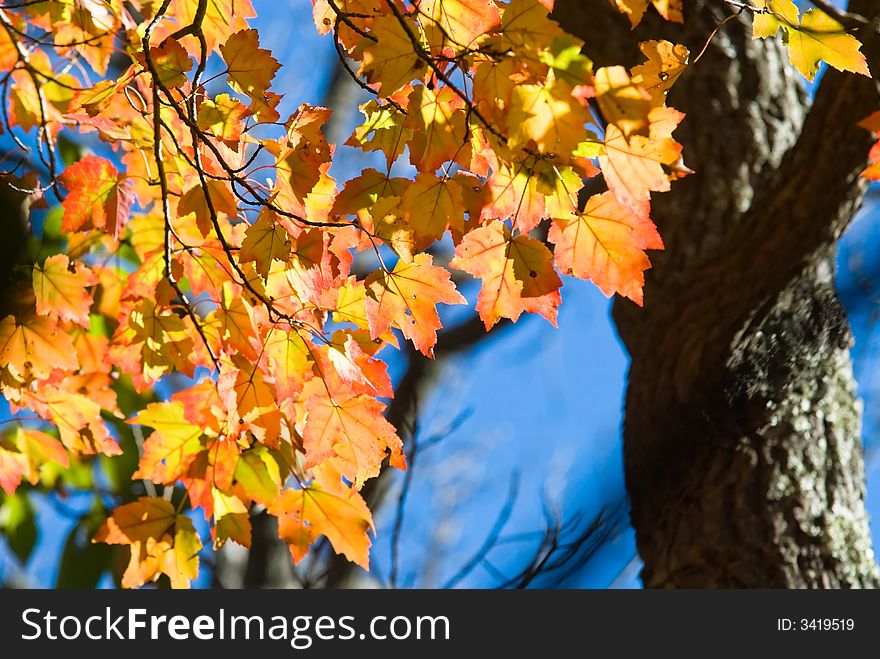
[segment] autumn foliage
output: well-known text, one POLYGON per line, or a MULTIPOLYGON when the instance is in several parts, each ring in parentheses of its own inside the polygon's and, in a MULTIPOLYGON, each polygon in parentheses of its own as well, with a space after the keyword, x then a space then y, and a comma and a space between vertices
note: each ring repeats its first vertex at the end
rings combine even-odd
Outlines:
MULTIPOLYGON (((39 207, 60 203, 59 248, 42 253, 19 284, 17 311, 0 320, 2 391, 19 420, 5 425, 0 446, 0 484, 10 496, 23 481, 52 487, 74 466, 133 451, 121 439, 145 436, 130 477, 146 484, 113 510, 102 511, 94 541, 128 546, 131 558, 121 584, 134 588, 166 574, 174 587, 187 587, 198 571, 199 538, 190 510, 209 521, 214 547, 231 540, 249 547, 253 511, 273 514, 296 562, 322 534, 344 556, 366 568, 373 521, 359 489, 385 466, 407 468, 401 437, 382 414, 394 391, 381 353, 407 341, 432 358, 444 306, 465 304, 451 273, 480 280, 476 308, 487 329, 527 311, 556 324, 564 274, 591 281, 606 295, 620 294, 641 305, 649 251, 664 248, 650 215, 651 197, 690 173, 673 133, 685 116, 666 104, 667 93, 691 63, 686 47, 664 41, 643 42, 641 65, 594 68, 586 46, 551 20, 552 0, 313 0, 315 28, 335 43, 341 62, 373 97, 360 107, 363 118, 345 144, 384 156, 384 166, 341 181, 331 174, 335 148, 324 136, 331 110, 305 104, 287 118, 277 112, 281 91, 271 86, 280 66, 247 23, 255 11, 248 0, 57 0, 0 7, 0 66, 4 71, 5 131, 20 143, 24 164, 9 174, 29 196, 35 225, 53 215, 39 207), (103 156, 90 153, 65 166, 58 145, 79 135, 96 136, 107 146, 103 156)), ((790 0, 757 1, 750 4, 758 39, 785 34, 794 66, 811 79, 821 60, 843 70, 869 74, 857 41, 819 8, 802 13, 790 0)), ((687 20, 680 0, 611 0, 636 25, 651 5, 668 21, 687 20)))

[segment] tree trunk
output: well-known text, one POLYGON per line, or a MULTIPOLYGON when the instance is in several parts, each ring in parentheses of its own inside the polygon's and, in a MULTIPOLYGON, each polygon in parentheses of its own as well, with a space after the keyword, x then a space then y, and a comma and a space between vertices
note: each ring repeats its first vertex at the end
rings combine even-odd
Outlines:
MULTIPOLYGON (((857 176, 863 168, 871 136, 855 124, 880 106, 874 82, 864 77, 827 73, 811 107, 782 45, 773 40, 752 41, 749 16, 743 16, 726 24, 710 42, 703 57, 684 74, 670 95, 670 104, 689 115, 675 136, 684 144, 686 161, 697 173, 674 184, 672 193, 654 196, 653 214, 668 249, 652 256, 644 310, 624 301, 615 303, 614 318, 631 357, 623 432, 626 479, 646 587, 873 587, 879 583, 865 509, 860 417, 849 353, 851 334, 833 285, 834 243, 859 207, 864 187, 857 176)), ((662 36, 690 47, 693 59, 731 9, 716 0, 687 1, 685 25, 675 26, 651 18, 632 35, 626 20, 602 1, 557 0, 555 16, 568 30, 584 38, 597 65, 639 61, 634 41, 662 36)), ((874 34, 862 35, 872 71, 880 72, 874 34)), ((865 16, 880 13, 877 0, 852 5, 865 16)))

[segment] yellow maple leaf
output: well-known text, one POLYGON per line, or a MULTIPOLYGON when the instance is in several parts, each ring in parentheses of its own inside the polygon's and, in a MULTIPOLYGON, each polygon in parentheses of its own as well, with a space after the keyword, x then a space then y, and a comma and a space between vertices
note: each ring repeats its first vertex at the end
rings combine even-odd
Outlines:
POLYGON ((255 100, 262 100, 280 66, 279 62, 272 57, 271 52, 265 49, 259 48, 259 37, 256 29, 246 29, 231 35, 220 48, 223 59, 227 66, 228 83, 234 91, 245 94, 255 100))
POLYGON ((632 82, 646 91, 651 99, 651 107, 657 107, 665 104, 666 94, 688 66, 689 51, 685 46, 662 40, 658 41, 654 40, 640 43, 639 48, 648 60, 644 63, 633 67, 631 72, 632 82))
POLYGON ((371 543, 368 533, 373 527, 371 514, 362 496, 357 491, 350 491, 343 494, 332 493, 324 490, 316 482, 308 487, 298 490, 285 490, 269 507, 269 512, 279 518, 279 537, 287 542, 295 562, 299 563, 317 538, 322 535, 326 536, 336 551, 365 569, 369 569, 369 550, 371 543))
POLYGON ((20 323, 12 316, 8 316, 0 322, 0 368, 4 368, 16 379, 23 382, 31 375, 39 379, 47 379, 54 368, 72 371, 79 367, 76 350, 69 335, 61 330, 53 320, 43 317, 32 317, 20 323))
POLYGON ((797 29, 789 28, 789 55, 792 63, 809 81, 813 79, 822 60, 835 69, 871 76, 865 56, 860 52, 861 45, 857 39, 846 32, 843 26, 829 15, 817 9, 812 9, 804 14, 797 29))
POLYGON ((95 535, 92 541, 110 544, 130 545, 131 552, 130 561, 123 576, 122 585, 127 588, 134 588, 156 579, 163 573, 169 577, 173 588, 187 588, 198 573, 198 553, 202 545, 191 520, 184 515, 178 515, 172 504, 161 498, 140 497, 138 501, 117 507, 95 535))
POLYGON ((284 227, 276 222, 275 214, 264 210, 253 224, 246 229, 239 256, 241 262, 254 262, 256 271, 266 280, 272 260, 286 261, 290 257, 291 247, 289 235, 284 227))
POLYGON ((361 65, 358 74, 365 76, 370 83, 375 85, 380 96, 385 97, 391 95, 398 89, 418 77, 426 66, 417 54, 411 36, 420 33, 410 17, 404 18, 404 22, 409 26, 409 35, 394 16, 382 16, 373 20, 370 33, 377 41, 363 40, 361 65))
POLYGON ((621 66, 612 66, 599 68, 595 75, 595 86, 598 105, 606 121, 617 126, 627 139, 634 134, 647 134, 648 124, 648 114, 651 108, 651 98, 649 93, 633 82, 625 68, 621 66))
POLYGON ((133 478, 149 479, 158 483, 172 483, 185 474, 188 468, 203 447, 202 440, 203 432, 201 427, 192 423, 186 418, 183 404, 179 402, 164 402, 151 404, 128 421, 129 424, 145 425, 155 430, 145 441, 137 472, 133 476, 133 478))
POLYGON ((87 288, 98 283, 98 277, 82 263, 72 264, 66 255, 58 254, 47 258, 43 264, 34 266, 33 279, 37 313, 62 320, 69 320, 87 328, 90 326, 89 310, 93 300, 87 288))

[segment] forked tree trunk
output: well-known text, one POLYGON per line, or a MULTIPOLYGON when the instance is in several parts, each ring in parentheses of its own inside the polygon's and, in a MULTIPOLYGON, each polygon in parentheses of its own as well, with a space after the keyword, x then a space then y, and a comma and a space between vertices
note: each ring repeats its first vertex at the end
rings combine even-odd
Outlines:
MULTIPOLYGON (((864 188, 858 179, 871 138, 855 124, 880 106, 875 83, 865 78, 832 72, 824 77, 811 108, 782 46, 773 41, 752 42, 749 17, 744 16, 722 27, 701 58, 678 82, 668 101, 689 115, 675 136, 684 144, 687 164, 698 173, 674 184, 672 193, 654 196, 653 214, 668 249, 652 256, 644 310, 624 301, 614 304, 614 320, 632 358, 627 388, 624 433, 626 480, 646 587, 873 587, 879 583, 865 509, 860 414, 849 351, 852 336, 833 284, 835 242, 858 208, 864 188)), ((568 30, 584 38, 597 65, 638 61, 635 40, 664 35, 699 52, 716 26, 732 11, 720 0, 687 1, 685 26, 664 25, 651 18, 634 34, 606 0, 557 0, 555 16, 568 30)), ((864 36, 872 70, 880 73, 874 36, 864 36)), ((880 2, 870 0, 852 5, 866 16, 880 14, 880 2)))

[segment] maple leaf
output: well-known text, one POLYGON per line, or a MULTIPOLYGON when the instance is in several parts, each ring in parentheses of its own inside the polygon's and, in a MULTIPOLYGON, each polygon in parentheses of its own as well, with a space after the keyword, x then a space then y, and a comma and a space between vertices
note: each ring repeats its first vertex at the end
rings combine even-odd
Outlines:
POLYGON ((189 327, 180 316, 169 310, 160 308, 153 300, 145 298, 130 312, 127 327, 121 325, 117 330, 117 342, 120 347, 128 341, 130 348, 138 349, 142 365, 143 374, 147 381, 154 382, 167 372, 176 369, 191 377, 194 371, 194 364, 191 359, 193 354, 194 340, 189 327))
POLYGON ((283 478, 278 461, 267 447, 262 445, 257 445, 241 454, 234 471, 234 479, 240 485, 240 489, 246 501, 253 500, 268 506, 278 495, 281 489, 283 478))
POLYGON ((591 280, 608 296, 618 293, 641 305, 643 300, 644 271, 651 266, 644 249, 663 249, 663 244, 653 224, 649 219, 636 215, 617 201, 613 194, 607 192, 590 198, 582 212, 572 211, 570 217, 554 217, 548 237, 555 246, 554 255, 557 266, 564 272, 583 279, 591 280))
POLYGON ((541 314, 555 326, 558 306, 561 299, 559 290, 561 282, 553 267, 552 253, 540 242, 525 235, 512 236, 504 222, 496 220, 485 226, 468 233, 456 249, 455 257, 449 266, 463 270, 483 281, 476 308, 488 331, 502 316, 516 321, 524 311, 541 314))
POLYGON ((218 489, 224 492, 233 490, 234 475, 237 468, 241 451, 237 443, 226 437, 208 441, 208 447, 197 455, 191 464, 186 476, 179 479, 186 488, 192 505, 202 507, 208 520, 213 516, 214 501, 213 490, 218 489))
POLYGON ((681 154, 681 147, 670 135, 684 115, 670 108, 654 108, 649 115, 650 137, 635 135, 628 140, 621 130, 612 124, 607 127, 604 143, 599 155, 602 172, 610 190, 614 193, 620 203, 638 216, 647 217, 649 213, 650 192, 669 191, 670 179, 663 168, 677 163, 681 154))
POLYGON ((117 507, 95 535, 93 541, 114 544, 128 544, 135 542, 161 538, 174 525, 177 515, 171 503, 161 498, 140 497, 138 501, 117 507))
POLYGON ((287 542, 295 563, 299 563, 317 538, 325 535, 337 553, 343 554, 351 561, 369 570, 369 550, 371 543, 368 532, 373 529, 372 517, 364 500, 358 492, 352 491, 342 496, 324 490, 316 483, 299 490, 285 490, 268 508, 270 514, 277 516, 279 525, 279 537, 287 542))
POLYGON ((346 145, 359 147, 366 152, 381 150, 386 157, 386 163, 389 167, 393 161, 402 154, 407 143, 413 136, 413 130, 405 125, 406 116, 391 105, 381 106, 377 101, 373 100, 359 106, 365 117, 365 121, 355 129, 350 138, 346 141, 346 145))
POLYGON ((62 232, 78 231, 84 228, 103 228, 116 239, 128 217, 133 198, 130 184, 122 177, 108 160, 92 155, 88 155, 67 168, 59 177, 60 182, 68 190, 68 195, 63 201, 62 232))
MULTIPOLYGON (((159 82, 166 87, 182 87, 187 81, 187 73, 193 68, 193 62, 187 52, 179 42, 173 39, 167 39, 158 46, 150 48, 150 55, 152 63, 158 74, 159 82)), ((143 53, 140 58, 143 59, 143 53)))
POLYGON ((44 410, 43 415, 47 417, 57 426, 60 439, 64 446, 75 452, 89 455, 102 454, 113 456, 121 454, 122 450, 115 440, 111 437, 101 414, 101 405, 92 398, 79 393, 59 389, 55 387, 44 387, 40 394, 43 399, 33 401, 28 405, 33 409, 44 410))
POLYGON ((0 487, 8 496, 12 496, 20 484, 22 479, 22 473, 24 469, 24 462, 23 457, 19 453, 7 450, 0 445, 0 487))
POLYGON ((155 431, 145 440, 139 466, 132 478, 149 479, 158 483, 172 483, 186 473, 188 468, 202 448, 202 428, 189 422, 185 415, 183 403, 178 402, 152 403, 126 423, 149 426, 155 431))
POLYGON ((35 265, 33 272, 33 285, 36 298, 36 309, 39 314, 62 320, 69 320, 88 328, 90 324, 89 313, 93 300, 87 288, 97 284, 98 280, 94 273, 81 263, 71 263, 66 255, 60 254, 48 257, 42 265, 35 265))
POLYGON ((541 50, 556 39, 564 34, 558 24, 548 18, 548 12, 551 8, 548 3, 541 0, 512 0, 502 8, 502 23, 499 31, 504 43, 517 49, 530 50, 541 50))
POLYGON ((394 391, 387 370, 387 364, 372 357, 382 345, 372 340, 368 331, 360 330, 336 330, 329 345, 325 346, 316 346, 313 352, 318 368, 330 391, 348 388, 354 393, 363 393, 375 396, 394 398, 394 391))
POLYGON ((20 323, 12 316, 7 316, 0 323, 0 368, 6 369, 12 377, 23 382, 30 376, 45 380, 55 368, 72 371, 79 367, 76 350, 69 335, 61 330, 53 320, 45 317, 32 317, 20 323))
POLYGON ((846 32, 843 26, 833 18, 819 9, 813 9, 803 14, 799 28, 788 27, 788 40, 790 61, 807 79, 812 81, 822 60, 839 71, 848 71, 871 77, 865 56, 860 52, 861 45, 857 39, 846 32))
POLYGON ((325 176, 329 166, 332 150, 323 133, 323 127, 333 113, 330 109, 305 104, 300 106, 287 123, 288 138, 280 142, 263 143, 276 159, 277 182, 275 191, 278 195, 278 201, 289 203, 294 212, 306 215, 309 202, 309 196, 325 176))
POLYGON ((201 130, 206 131, 230 145, 236 145, 242 134, 243 128, 242 123, 249 113, 246 107, 237 99, 228 94, 219 94, 213 99, 205 99, 198 108, 197 125, 201 130))
POLYGON ((181 219, 193 214, 198 229, 205 238, 213 232, 213 224, 210 209, 207 203, 207 199, 209 195, 215 212, 230 217, 235 217, 238 212, 237 202, 227 182, 212 179, 208 181, 206 188, 197 183, 184 192, 177 205, 177 216, 181 219))
POLYGON ((246 358, 253 361, 258 360, 256 320, 256 316, 252 306, 240 293, 240 289, 231 282, 227 280, 223 282, 219 305, 206 319, 206 324, 213 324, 216 320, 216 330, 222 345, 231 352, 237 352, 246 358))
POLYGON ((463 101, 448 87, 432 90, 422 84, 414 87, 409 99, 409 112, 405 124, 412 132, 412 137, 409 143, 411 163, 421 172, 434 172, 445 162, 459 159, 465 162, 469 159, 469 150, 466 146, 467 142, 466 111, 463 101))
POLYGON ((122 76, 112 80, 103 80, 90 87, 76 90, 66 111, 70 114, 83 110, 91 117, 96 117, 109 108, 115 99, 117 93, 130 83, 137 71, 137 67, 133 63, 122 76))
POLYGON ((648 114, 651 108, 651 96, 643 89, 633 82, 623 66, 613 66, 600 68, 595 74, 595 87, 597 101, 605 119, 619 128, 627 140, 634 134, 648 134, 648 114))
POLYGON ((231 88, 254 99, 259 99, 263 98, 280 66, 268 50, 259 48, 259 37, 256 29, 247 29, 232 34, 220 48, 223 59, 227 66, 228 81, 231 88))
POLYGON ((437 303, 454 304, 465 304, 466 300, 455 288, 448 271, 433 265, 431 254, 419 253, 408 263, 400 259, 392 272, 382 271, 372 274, 367 280, 366 312, 372 339, 379 338, 393 322, 420 352, 433 358, 433 347, 436 342, 436 330, 442 326, 436 308, 437 303))
POLYGON ((27 429, 18 424, 12 432, 11 436, 0 438, 0 487, 11 497, 24 477, 33 486, 39 482, 42 465, 54 463, 65 467, 69 466, 68 454, 60 442, 54 438, 38 430, 27 429))
POLYGON ((753 38, 770 38, 776 36, 779 30, 789 27, 797 27, 799 23, 799 9, 793 0, 755 0, 755 5, 757 9, 766 11, 755 13, 753 20, 753 38))
POLYGON ((410 186, 406 190, 401 201, 401 207, 409 227, 411 227, 416 237, 416 249, 423 249, 442 237, 448 227, 458 234, 465 233, 464 218, 464 201, 459 181, 445 177, 440 178, 431 173, 419 172, 410 186))
POLYGON ((423 0, 419 4, 419 13, 432 21, 427 23, 426 30, 428 42, 438 52, 449 51, 453 54, 471 46, 476 39, 500 23, 501 16, 498 6, 491 0, 423 0))
POLYGON ((583 137, 585 124, 590 120, 589 112, 572 96, 570 87, 564 82, 555 78, 551 71, 544 85, 518 85, 513 89, 508 124, 510 128, 509 143, 512 148, 522 148, 534 143, 540 153, 563 155, 574 150, 583 137))
POLYGON ((860 51, 861 45, 857 39, 848 33, 838 21, 818 8, 809 10, 800 18, 798 6, 791 0, 756 0, 756 8, 767 11, 756 12, 753 23, 753 35, 754 39, 775 37, 782 30, 789 49, 789 57, 793 65, 811 82, 823 61, 836 69, 871 76, 865 57, 860 51))
POLYGON ((198 573, 198 553, 202 546, 191 520, 183 515, 178 515, 170 502, 160 498, 141 497, 135 502, 117 507, 95 535, 92 542, 131 545, 131 559, 123 576, 122 585, 127 588, 138 587, 157 578, 162 572, 168 576, 173 588, 187 588, 198 573))
POLYGON ((265 375, 260 367, 239 354, 232 354, 229 359, 221 362, 220 375, 218 379, 218 391, 229 413, 229 427, 236 430, 249 430, 260 441, 276 448, 281 431, 282 415, 277 406, 274 389, 265 381, 265 375))
POLYGON ((17 450, 16 455, 19 456, 21 470, 20 474, 35 486, 39 481, 41 468, 45 465, 50 464, 60 465, 65 468, 69 466, 69 459, 68 454, 63 445, 55 438, 45 433, 35 429, 27 429, 19 425, 15 430, 11 442, 17 450))
POLYGON ((251 524, 248 509, 240 499, 233 495, 228 495, 213 487, 212 493, 213 503, 214 531, 216 535, 215 549, 221 547, 229 539, 245 547, 249 548, 251 544, 251 524))
POLYGON ((649 1, 655 8, 665 19, 676 22, 683 22, 683 4, 682 0, 611 0, 612 4, 628 17, 633 28, 640 23, 649 5, 649 1))
POLYGON ((377 475, 382 461, 388 455, 391 464, 402 468, 405 464, 402 451, 402 443, 395 430, 382 415, 384 405, 371 396, 343 391, 335 392, 332 397, 323 386, 313 380, 308 383, 303 393, 304 403, 307 414, 302 435, 306 456, 306 468, 311 468, 336 455, 344 465, 343 474, 359 490, 365 481, 377 475))
POLYGON ((633 67, 631 72, 633 84, 637 85, 646 91, 650 97, 651 108, 665 105, 666 94, 678 79, 688 66, 689 52, 685 46, 662 41, 646 41, 639 44, 639 48, 648 59, 645 63, 633 67))
MULTIPOLYGON (((869 154, 870 165, 862 172, 861 176, 871 180, 880 180, 880 142, 875 142, 869 154)), ((866 130, 875 134, 875 136, 880 135, 880 110, 863 119, 858 125, 866 130)))
POLYGON ((256 16, 251 0, 211 0, 205 4, 202 0, 174 0, 174 14, 182 26, 193 25, 199 12, 199 8, 204 4, 204 16, 202 20, 202 29, 208 50, 217 50, 218 45, 226 41, 227 36, 248 27, 248 20, 256 16))
MULTIPOLYGON (((376 41, 365 40, 366 44, 362 47, 361 64, 358 74, 365 76, 368 81, 375 85, 380 96, 385 97, 393 94, 396 90, 420 75, 425 66, 414 49, 411 38, 394 16, 380 16, 372 21, 370 32, 376 41)), ((410 34, 418 34, 418 29, 409 17, 404 17, 404 23, 409 27, 410 34)))
POLYGON ((552 69, 554 78, 564 81, 572 88, 572 92, 576 97, 580 98, 584 90, 588 88, 593 77, 593 68, 591 60, 583 54, 584 42, 568 34, 562 34, 551 41, 548 47, 542 50, 539 54, 540 61, 552 69))
POLYGON ((401 178, 390 178, 386 175, 373 169, 366 169, 357 177, 348 181, 337 197, 331 209, 331 214, 356 215, 361 226, 393 246, 397 253, 411 259, 415 242, 413 229, 406 220, 404 211, 400 207, 402 195, 411 184, 409 180, 401 178))
POLYGON ((266 280, 270 266, 273 260, 285 261, 290 257, 291 247, 289 236, 285 228, 275 222, 274 213, 263 211, 254 223, 247 228, 238 258, 242 263, 249 262, 254 262, 256 271, 266 280))
POLYGON ((535 171, 524 164, 511 163, 502 165, 491 175, 486 184, 486 189, 492 200, 483 206, 480 215, 481 219, 512 219, 516 228, 523 232, 528 232, 538 226, 545 214, 545 196, 538 189, 538 177, 535 171))
POLYGON ((279 400, 291 398, 301 390, 306 377, 311 372, 312 364, 310 356, 310 349, 306 342, 294 328, 270 327, 263 344, 263 353, 268 363, 268 370, 274 378, 276 392, 279 400))

